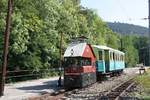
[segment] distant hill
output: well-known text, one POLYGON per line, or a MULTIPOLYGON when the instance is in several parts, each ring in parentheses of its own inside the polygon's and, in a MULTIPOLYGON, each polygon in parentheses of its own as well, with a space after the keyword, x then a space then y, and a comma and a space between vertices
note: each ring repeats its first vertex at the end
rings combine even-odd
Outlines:
POLYGON ((116 22, 112 23, 113 22, 107 22, 108 27, 114 31, 115 32, 123 34, 123 35, 132 34, 140 35, 145 36, 148 34, 148 28, 136 25, 131 24, 121 23, 117 22, 116 24, 116 22))

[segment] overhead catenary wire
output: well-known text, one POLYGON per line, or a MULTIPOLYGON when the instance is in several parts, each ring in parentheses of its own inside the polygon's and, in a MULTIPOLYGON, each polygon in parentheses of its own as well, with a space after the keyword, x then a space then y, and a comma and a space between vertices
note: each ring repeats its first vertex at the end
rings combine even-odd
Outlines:
POLYGON ((129 15, 126 10, 122 4, 120 0, 116 0, 119 2, 117 2, 123 13, 129 21, 133 20, 129 17, 129 15))
POLYGON ((121 2, 121 0, 117 0, 118 5, 120 8, 122 12, 126 17, 127 19, 125 20, 130 21, 143 20, 143 21, 148 20, 148 17, 138 18, 131 18, 127 12, 126 8, 124 6, 121 2))

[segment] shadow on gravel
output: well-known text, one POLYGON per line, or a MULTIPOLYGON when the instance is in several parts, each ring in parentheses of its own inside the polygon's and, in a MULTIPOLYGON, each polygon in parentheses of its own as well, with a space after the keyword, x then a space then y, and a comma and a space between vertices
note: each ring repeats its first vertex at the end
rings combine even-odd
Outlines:
POLYGON ((59 87, 57 85, 57 80, 52 81, 51 79, 51 81, 43 82, 44 83, 40 85, 36 85, 28 86, 19 87, 16 89, 27 91, 25 92, 38 93, 47 93, 49 91, 55 91, 59 89, 59 87))

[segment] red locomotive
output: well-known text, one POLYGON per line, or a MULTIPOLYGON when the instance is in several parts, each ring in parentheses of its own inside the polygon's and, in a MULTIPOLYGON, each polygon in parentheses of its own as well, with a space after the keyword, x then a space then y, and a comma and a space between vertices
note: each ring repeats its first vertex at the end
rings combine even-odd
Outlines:
POLYGON ((64 87, 67 88, 72 88, 83 87, 91 84, 96 82, 96 71, 95 62, 96 58, 94 54, 93 50, 90 44, 85 43, 83 39, 79 38, 78 39, 78 40, 71 43, 66 50, 64 56, 64 87))

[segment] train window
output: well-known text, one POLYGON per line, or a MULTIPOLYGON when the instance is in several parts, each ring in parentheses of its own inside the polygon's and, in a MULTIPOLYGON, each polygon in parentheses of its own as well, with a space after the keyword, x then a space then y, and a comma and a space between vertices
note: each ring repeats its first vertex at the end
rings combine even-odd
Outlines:
POLYGON ((122 55, 120 55, 120 61, 122 61, 122 55))
POLYGON ((103 60, 103 55, 102 51, 99 51, 99 60, 103 60))
POLYGON ((105 51, 105 61, 108 61, 109 59, 109 53, 106 49, 105 51))
POLYGON ((82 58, 81 62, 82 60, 82 66, 88 66, 93 65, 91 63, 91 59, 89 58, 82 58))
POLYGON ((67 57, 65 58, 64 59, 64 67, 80 67, 81 65, 81 58, 77 57, 67 57))
POLYGON ((109 58, 111 61, 111 51, 109 54, 109 58))
POLYGON ((115 60, 115 53, 113 53, 113 60, 115 60))
POLYGON ((118 53, 117 56, 117 61, 119 61, 118 57, 118 53))
POLYGON ((111 54, 109 52, 109 58, 111 61, 111 54))
POLYGON ((120 61, 122 61, 122 58, 120 54, 120 61))
POLYGON ((113 60, 113 52, 110 52, 110 60, 113 60))
POLYGON ((123 61, 123 54, 121 57, 121 61, 123 61))
POLYGON ((91 63, 91 59, 89 58, 75 57, 68 57, 64 58, 64 67, 75 67, 88 66, 93 65, 91 63))
POLYGON ((122 55, 120 55, 120 61, 122 61, 122 55))
POLYGON ((113 57, 113 53, 112 51, 111 56, 112 60, 114 60, 113 57))

